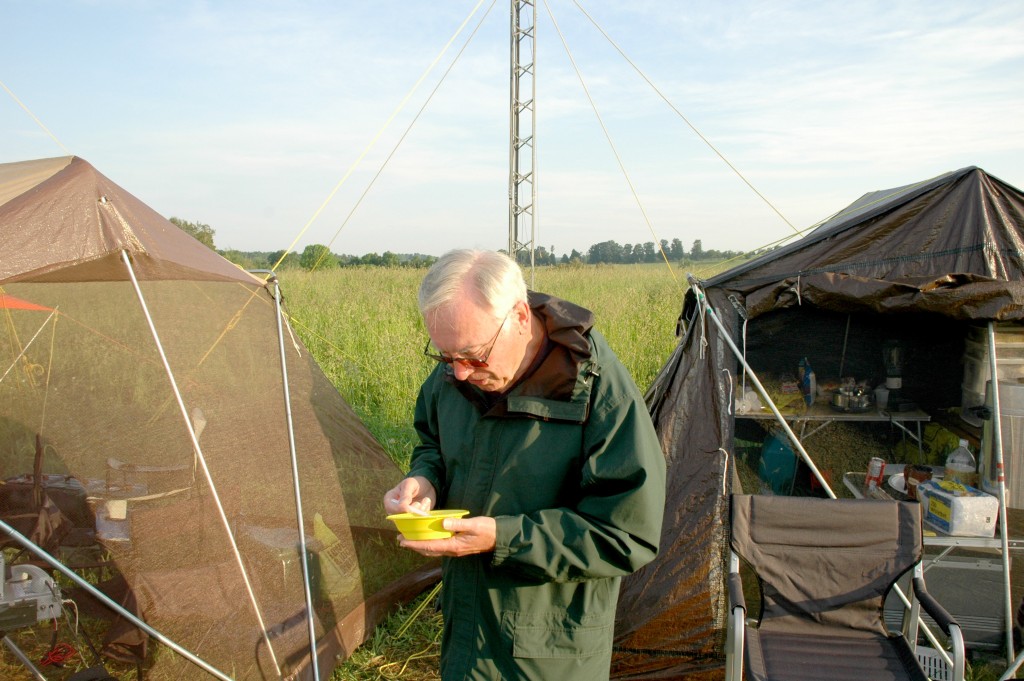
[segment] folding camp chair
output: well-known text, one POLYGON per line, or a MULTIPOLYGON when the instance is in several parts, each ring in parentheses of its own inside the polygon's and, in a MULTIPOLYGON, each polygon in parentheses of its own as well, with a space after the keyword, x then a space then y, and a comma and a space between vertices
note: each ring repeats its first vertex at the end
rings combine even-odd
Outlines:
POLYGON ((944 670, 951 681, 964 680, 964 644, 959 625, 926 591, 921 563, 922 541, 920 506, 916 503, 865 499, 843 500, 797 497, 733 495, 728 627, 726 681, 847 681, 927 680, 927 676, 915 652, 921 606, 950 640, 952 666, 944 670), (888 632, 883 617, 883 599, 901 575, 914 568, 913 592, 901 632, 888 632), (748 564, 757 576, 761 587, 761 615, 749 621, 739 572, 740 558, 748 564))

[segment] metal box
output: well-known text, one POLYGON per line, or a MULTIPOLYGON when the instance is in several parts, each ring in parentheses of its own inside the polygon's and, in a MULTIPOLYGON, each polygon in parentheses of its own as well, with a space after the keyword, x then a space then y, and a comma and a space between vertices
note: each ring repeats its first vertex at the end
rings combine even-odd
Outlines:
MULTIPOLYGON (((926 586, 930 594, 955 618, 962 628, 966 647, 976 649, 1003 649, 1006 642, 1004 609, 1002 565, 999 557, 977 557, 945 556, 938 563, 930 564, 927 554, 924 561, 926 586)), ((890 630, 899 632, 903 615, 903 605, 895 594, 889 593, 884 604, 884 618, 890 630)), ((908 572, 898 582, 905 595, 909 593, 910 576, 908 572)), ((934 633, 941 635, 933 620, 922 612, 923 620, 934 633)))

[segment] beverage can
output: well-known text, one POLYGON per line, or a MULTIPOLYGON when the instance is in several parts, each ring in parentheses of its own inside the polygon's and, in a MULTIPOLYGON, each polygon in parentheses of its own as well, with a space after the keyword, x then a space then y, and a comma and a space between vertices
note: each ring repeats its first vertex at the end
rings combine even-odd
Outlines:
POLYGON ((865 488, 871 490, 881 486, 884 474, 885 465, 885 461, 878 457, 872 457, 869 462, 868 470, 865 480, 865 488))

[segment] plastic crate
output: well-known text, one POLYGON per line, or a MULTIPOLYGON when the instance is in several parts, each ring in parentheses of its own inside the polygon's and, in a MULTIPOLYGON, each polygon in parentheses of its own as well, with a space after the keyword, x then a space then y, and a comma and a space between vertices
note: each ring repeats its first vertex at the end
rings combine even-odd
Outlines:
POLYGON ((940 654, 936 649, 926 646, 918 646, 916 649, 916 655, 927 677, 933 681, 952 681, 953 677, 952 671, 940 654))

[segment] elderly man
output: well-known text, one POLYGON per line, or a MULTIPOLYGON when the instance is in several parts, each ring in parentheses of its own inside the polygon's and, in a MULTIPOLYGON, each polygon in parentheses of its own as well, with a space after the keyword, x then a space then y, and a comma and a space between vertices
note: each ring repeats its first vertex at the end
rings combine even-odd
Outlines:
POLYGON ((443 255, 423 279, 418 301, 430 337, 424 353, 440 363, 421 387, 414 421, 421 443, 413 452, 409 475, 384 497, 388 513, 433 508, 469 509, 471 517, 443 521, 452 538, 420 541, 400 540, 403 546, 428 556, 444 556, 441 606, 444 618, 440 671, 443 679, 528 679, 597 681, 609 675, 615 610, 620 579, 656 557, 664 509, 665 461, 645 404, 631 377, 593 325, 593 314, 575 304, 527 290, 520 268, 509 258, 497 252, 458 250, 443 255))

